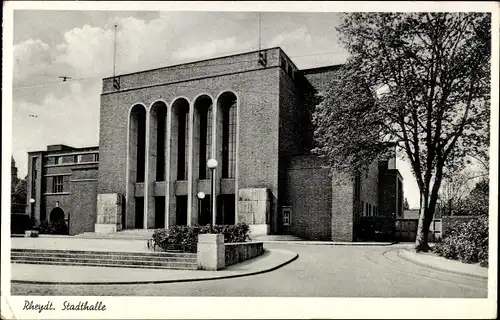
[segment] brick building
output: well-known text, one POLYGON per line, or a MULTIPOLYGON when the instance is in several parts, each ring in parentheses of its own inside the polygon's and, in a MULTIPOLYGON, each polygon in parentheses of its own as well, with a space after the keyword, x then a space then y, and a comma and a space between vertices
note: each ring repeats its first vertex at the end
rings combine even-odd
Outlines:
POLYGON ((402 178, 395 168, 394 161, 373 164, 367 174, 354 178, 331 174, 320 159, 309 152, 313 146, 311 116, 318 94, 326 90, 338 66, 299 70, 279 47, 257 52, 251 52, 118 76, 104 79, 101 97, 99 148, 74 149, 64 146, 50 146, 46 152, 29 152, 29 181, 36 181, 27 192, 37 199, 29 209, 37 218, 48 219, 47 213, 57 207, 70 214, 70 233, 75 234, 86 231, 115 232, 125 229, 147 229, 167 227, 177 224, 205 224, 211 221, 211 211, 216 212, 216 224, 244 222, 250 225, 252 234, 293 234, 307 239, 354 241, 356 223, 361 215, 388 215, 402 211, 402 178), (77 157, 81 154, 100 155, 90 163, 77 162, 55 164, 52 159, 58 157, 77 157), (214 171, 215 197, 211 202, 211 172, 205 164, 209 158, 215 158, 219 165, 214 171), (54 185, 58 186, 62 176, 63 194, 54 185), (197 198, 200 191, 207 195, 202 199, 197 198))

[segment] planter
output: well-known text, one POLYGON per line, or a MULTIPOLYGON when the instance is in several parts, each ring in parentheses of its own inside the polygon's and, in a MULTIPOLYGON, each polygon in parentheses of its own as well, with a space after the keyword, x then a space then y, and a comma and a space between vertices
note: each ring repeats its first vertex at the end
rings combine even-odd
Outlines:
POLYGON ((26 230, 25 233, 25 237, 38 237, 39 235, 39 231, 35 230, 26 230))

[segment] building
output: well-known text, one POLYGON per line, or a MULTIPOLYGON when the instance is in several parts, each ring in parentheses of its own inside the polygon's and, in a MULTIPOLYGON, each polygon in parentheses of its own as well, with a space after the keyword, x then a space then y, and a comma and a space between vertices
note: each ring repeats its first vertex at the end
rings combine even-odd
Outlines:
POLYGON ((103 79, 100 110, 100 127, 99 148, 74 149, 64 146, 50 146, 47 151, 30 153, 29 165, 30 193, 36 200, 30 211, 37 218, 48 219, 47 213, 58 207, 70 216, 70 233, 75 234, 86 231, 115 232, 125 229, 147 229, 167 227, 178 224, 208 224, 211 220, 211 204, 216 215, 216 223, 231 224, 241 222, 249 224, 253 235, 272 234, 293 234, 307 239, 353 241, 357 222, 361 216, 403 214, 402 179, 393 161, 373 164, 368 173, 355 178, 330 173, 321 159, 309 153, 313 145, 311 115, 319 93, 327 89, 339 66, 299 70, 280 47, 240 54, 112 77, 103 79), (215 197, 211 202, 211 172, 206 165, 208 158, 215 158, 219 165, 214 171, 215 197), (75 161, 76 157, 86 154, 99 155, 91 163, 75 161), (70 162, 55 163, 57 157, 69 157, 70 162), (202 200, 196 197, 201 191, 206 195, 202 200))

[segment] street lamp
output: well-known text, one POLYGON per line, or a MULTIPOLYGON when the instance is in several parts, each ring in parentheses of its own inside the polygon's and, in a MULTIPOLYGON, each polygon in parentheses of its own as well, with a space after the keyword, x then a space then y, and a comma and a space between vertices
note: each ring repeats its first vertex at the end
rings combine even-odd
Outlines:
POLYGON ((214 174, 215 170, 218 165, 218 163, 216 159, 210 158, 207 162, 207 167, 210 169, 211 173, 211 187, 210 206, 210 210, 212 218, 211 225, 211 230, 215 223, 216 222, 215 215, 214 203, 215 193, 214 191, 215 187, 215 183, 214 174))
POLYGON ((37 201, 33 198, 30 198, 29 201, 31 205, 31 218, 33 221, 34 217, 34 203, 37 201))
POLYGON ((202 211, 201 212, 202 199, 206 198, 205 197, 205 193, 203 192, 199 192, 197 195, 199 201, 198 202, 198 220, 199 222, 201 217, 202 211))

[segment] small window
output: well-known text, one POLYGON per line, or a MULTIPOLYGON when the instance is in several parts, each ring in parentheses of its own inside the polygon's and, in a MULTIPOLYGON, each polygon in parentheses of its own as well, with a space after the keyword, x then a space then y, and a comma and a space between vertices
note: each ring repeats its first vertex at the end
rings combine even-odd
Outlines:
POLYGON ((364 202, 362 201, 360 201, 361 205, 360 208, 361 208, 360 212, 361 210, 361 216, 362 216, 366 215, 364 213, 364 202))
POLYGON ((367 216, 369 216, 369 205, 367 202, 365 205, 365 211, 367 216))
POLYGON ((52 191, 54 193, 62 193, 63 191, 63 176, 55 176, 54 178, 53 176, 52 191))
POLYGON ((283 208, 282 222, 283 226, 290 226, 291 222, 291 208, 283 208))
POLYGON ((95 154, 94 155, 94 161, 97 162, 99 161, 99 154, 97 153, 95 154))
POLYGON ((289 64, 288 67, 288 73, 289 77, 291 77, 292 79, 293 75, 293 70, 291 66, 289 64))
POLYGON ((63 163, 63 158, 61 156, 57 156, 53 158, 55 159, 54 163, 57 165, 59 165, 63 163))

